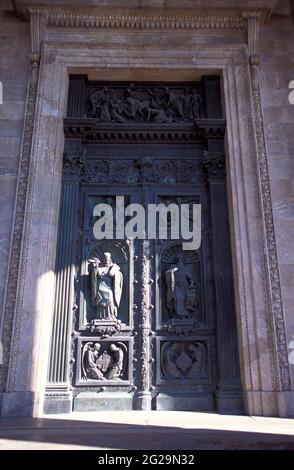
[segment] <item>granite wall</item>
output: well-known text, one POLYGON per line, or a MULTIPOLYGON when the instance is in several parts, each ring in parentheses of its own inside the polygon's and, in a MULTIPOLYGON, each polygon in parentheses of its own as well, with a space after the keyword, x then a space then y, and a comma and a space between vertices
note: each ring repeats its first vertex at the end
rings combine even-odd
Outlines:
POLYGON ((2 315, 2 309, 7 271, 10 241, 13 217, 16 186, 21 145, 26 98, 29 66, 30 30, 29 23, 21 22, 13 12, 12 0, 0 0, 0 78, 3 88, 3 102, 0 106, 0 261, 0 319, 2 315))
MULTIPOLYGON (((260 43, 261 61, 261 87, 269 170, 276 236, 281 282, 282 296, 288 341, 294 340, 293 290, 294 286, 294 106, 289 104, 289 82, 294 79, 294 32, 291 17, 290 3, 286 0, 282 0, 279 4, 269 23, 261 29, 260 43)), ((294 379, 294 365, 292 365, 292 376, 294 379)))

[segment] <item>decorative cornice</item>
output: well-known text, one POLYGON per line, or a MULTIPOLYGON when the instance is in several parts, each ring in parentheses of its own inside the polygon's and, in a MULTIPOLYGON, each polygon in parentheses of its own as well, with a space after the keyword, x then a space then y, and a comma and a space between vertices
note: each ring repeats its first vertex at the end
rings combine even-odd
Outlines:
POLYGON ((87 123, 83 123, 79 122, 75 123, 73 119, 66 119, 64 130, 66 138, 78 138, 85 142, 94 142, 105 143, 109 142, 124 143, 158 143, 162 142, 166 143, 183 142, 188 143, 202 142, 205 138, 205 131, 192 126, 189 128, 175 126, 169 129, 158 128, 152 126, 145 129, 141 127, 132 129, 128 128, 118 128, 96 127, 94 121, 87 120, 87 123))
POLYGON ((138 17, 144 17, 148 16, 156 19, 167 16, 179 18, 194 17, 202 16, 207 17, 214 15, 221 17, 233 15, 241 16, 243 10, 251 11, 259 9, 262 13, 262 21, 267 21, 275 9, 279 0, 249 0, 236 2, 233 0, 195 0, 195 3, 190 0, 137 0, 116 2, 104 0, 83 0, 82 2, 78 0, 13 0, 14 7, 18 15, 23 19, 28 20, 29 16, 29 11, 33 8, 41 9, 48 12, 61 14, 63 13, 75 16, 81 16, 89 15, 94 17, 102 12, 106 12, 107 16, 118 14, 126 18, 135 16, 138 17))
POLYGON ((177 15, 169 15, 165 16, 158 15, 126 14, 111 14, 107 13, 91 14, 85 14, 55 13, 47 12, 46 19, 46 24, 48 27, 91 28, 114 29, 125 29, 154 30, 158 29, 163 30, 233 30, 239 31, 246 29, 246 22, 242 16, 230 15, 196 15, 191 16, 177 15))
POLYGON ((46 20, 46 28, 78 28, 134 30, 141 30, 190 31, 201 30, 227 32, 235 32, 246 31, 247 25, 247 18, 257 10, 259 11, 260 21, 265 22, 272 10, 273 5, 267 6, 266 2, 260 1, 250 5, 246 4, 243 9, 242 4, 237 8, 230 6, 230 2, 223 8, 220 2, 211 3, 203 2, 202 7, 199 3, 195 8, 188 8, 181 4, 179 8, 160 7, 156 8, 147 5, 143 8, 112 7, 88 4, 84 1, 82 7, 64 3, 51 5, 35 0, 26 1, 14 0, 14 7, 19 17, 26 21, 33 15, 42 15, 46 20))

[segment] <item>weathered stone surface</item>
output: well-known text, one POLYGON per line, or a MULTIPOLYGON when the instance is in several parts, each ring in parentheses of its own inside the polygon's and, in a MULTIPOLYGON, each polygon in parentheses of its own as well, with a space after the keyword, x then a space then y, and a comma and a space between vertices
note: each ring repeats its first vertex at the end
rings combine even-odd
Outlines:
POLYGON ((293 29, 288 1, 280 1, 275 14, 271 18, 267 26, 262 26, 260 40, 262 88, 261 89, 264 114, 265 130, 267 142, 269 172, 270 176, 277 247, 280 266, 283 305, 287 329, 288 344, 294 336, 293 311, 293 273, 294 265, 293 246, 294 242, 293 233, 294 207, 294 168, 291 162, 293 158, 294 110, 288 99, 290 91, 288 87, 290 81, 294 79, 294 65, 292 60, 294 48, 293 35, 293 29))
POLYGON ((121 411, 128 410, 132 410, 133 406, 132 407, 133 398, 132 394, 128 393, 117 392, 117 393, 104 392, 98 393, 86 392, 78 395, 74 398, 73 403, 73 411, 81 411, 114 410, 121 411))
MULTIPOLYGON (((21 23, 13 12, 13 8, 11 0, 0 1, 0 79, 3 89, 3 104, 0 104, 0 185, 1 215, 0 244, 1 256, 0 279, 0 325, 2 320, 6 280, 9 261, 9 250, 14 212, 15 193, 21 144, 26 99, 29 62, 29 47, 30 41, 29 24, 21 23)), ((5 378, 4 367, 0 382, 0 390, 5 387, 5 378)))
POLYGON ((192 411, 196 409, 202 411, 211 412, 214 408, 214 400, 212 395, 210 398, 205 395, 198 394, 186 396, 181 394, 169 394, 171 395, 161 393, 155 398, 156 404, 156 409, 161 411, 166 410, 188 411, 192 411))

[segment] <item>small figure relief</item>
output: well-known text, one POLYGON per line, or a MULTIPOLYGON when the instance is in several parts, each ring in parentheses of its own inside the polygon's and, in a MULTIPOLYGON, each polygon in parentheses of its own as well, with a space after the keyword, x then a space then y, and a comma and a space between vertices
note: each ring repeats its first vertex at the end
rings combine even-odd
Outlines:
POLYGON ((170 347, 165 347, 170 343, 166 343, 163 347, 162 352, 162 362, 163 370, 165 371, 165 375, 168 376, 176 378, 181 378, 181 371, 177 368, 176 361, 176 360, 178 356, 178 351, 177 344, 175 343, 171 344, 170 347))
MULTIPOLYGON (((122 374, 124 362, 124 351, 122 347, 118 347, 117 345, 113 344, 111 344, 109 349, 112 357, 112 364, 108 370, 106 374, 106 378, 109 380, 114 380, 119 379, 122 374)), ((125 347, 125 345, 121 344, 125 347)))
POLYGON ((187 377, 190 378, 201 377, 205 376, 206 356, 206 351, 205 347, 203 343, 197 342, 198 343, 193 343, 189 344, 188 348, 190 355, 191 358, 193 362, 187 374, 187 377))
POLYGON ((107 343, 105 349, 101 352, 102 347, 100 343, 94 343, 90 342, 85 344, 82 351, 82 365, 83 375, 85 379, 100 380, 104 381, 109 380, 113 381, 122 380, 126 369, 127 357, 127 346, 123 343, 107 343))
POLYGON ((169 378, 187 380, 205 379, 207 376, 206 348, 202 342, 176 342, 168 341, 163 344, 161 351, 161 365, 165 380, 169 378))
POLYGON ((104 380, 104 377, 99 367, 98 366, 97 362, 99 355, 99 351, 101 347, 99 343, 87 343, 84 348, 83 356, 84 374, 87 378, 91 379, 100 380, 104 380))
POLYGON ((191 313, 196 311, 196 302, 198 291, 198 286, 196 282, 188 272, 185 267, 184 262, 184 257, 180 252, 176 258, 176 264, 165 272, 166 292, 166 302, 168 311, 171 318, 184 319, 191 318, 191 313))
POLYGON ((123 276, 118 265, 111 260, 111 253, 106 252, 104 255, 104 263, 101 263, 100 259, 96 258, 89 261, 89 271, 91 278, 91 287, 92 303, 96 310, 96 318, 99 320, 106 320, 117 321, 118 310, 120 303, 122 293, 123 281, 123 276))

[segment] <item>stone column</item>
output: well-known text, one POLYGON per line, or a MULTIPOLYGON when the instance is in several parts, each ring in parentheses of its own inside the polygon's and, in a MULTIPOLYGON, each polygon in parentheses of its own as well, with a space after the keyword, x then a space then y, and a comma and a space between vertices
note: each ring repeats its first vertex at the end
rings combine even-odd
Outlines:
POLYGON ((70 377, 71 343, 71 333, 73 329, 73 322, 75 267, 74 265, 75 257, 75 247, 79 185, 78 181, 64 180, 62 186, 60 211, 58 233, 58 240, 56 260, 56 275, 55 296, 52 327, 52 333, 48 371, 48 381, 46 389, 44 408, 44 413, 62 413, 69 412, 71 408, 70 377))

